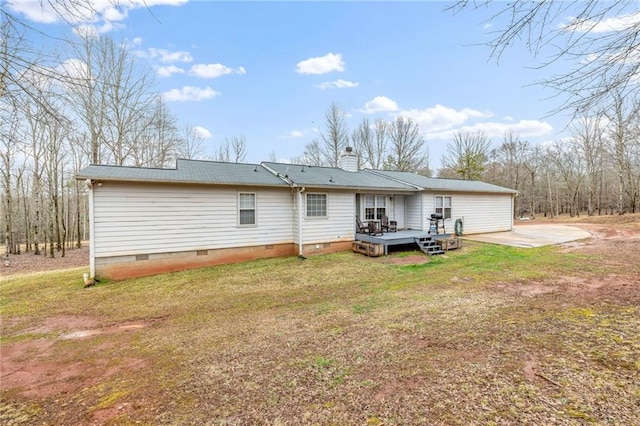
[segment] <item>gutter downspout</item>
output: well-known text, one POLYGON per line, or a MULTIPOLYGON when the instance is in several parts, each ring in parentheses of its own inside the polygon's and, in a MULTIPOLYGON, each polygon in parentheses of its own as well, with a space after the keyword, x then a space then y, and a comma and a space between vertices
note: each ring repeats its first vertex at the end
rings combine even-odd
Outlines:
POLYGON ((511 201, 511 213, 512 211, 511 218, 511 230, 513 231, 515 228, 515 219, 514 215, 515 211, 514 212, 515 204, 515 200, 518 195, 518 193, 514 193, 516 194, 512 194, 511 201))
POLYGON ((89 222, 90 250, 90 279, 95 279, 95 234, 94 205, 94 199, 93 184, 90 178, 85 180, 88 191, 89 222))
POLYGON ((297 203, 298 201, 298 237, 299 253, 299 257, 304 258, 303 251, 303 213, 302 209, 303 193, 306 188, 304 187, 300 187, 297 192, 298 198, 297 203))

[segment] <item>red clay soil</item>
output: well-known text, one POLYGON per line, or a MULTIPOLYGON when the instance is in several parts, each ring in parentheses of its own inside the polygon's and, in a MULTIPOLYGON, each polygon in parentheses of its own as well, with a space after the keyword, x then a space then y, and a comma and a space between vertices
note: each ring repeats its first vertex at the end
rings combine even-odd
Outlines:
MULTIPOLYGON (((532 297, 539 294, 552 293, 569 295, 573 300, 580 299, 587 301, 596 300, 613 300, 623 302, 640 303, 640 215, 611 216, 598 218, 584 218, 585 222, 564 224, 577 227, 586 231, 592 235, 589 239, 561 244, 562 250, 569 253, 579 253, 600 256, 599 264, 619 271, 607 275, 594 277, 558 277, 552 281, 546 282, 530 282, 525 285, 515 287, 497 283, 497 287, 509 292, 514 292, 526 297, 532 297), (590 219, 602 223, 586 223, 590 219)), ((536 220, 531 222, 538 224, 546 222, 536 220)), ((527 223, 517 223, 520 226, 527 223)))

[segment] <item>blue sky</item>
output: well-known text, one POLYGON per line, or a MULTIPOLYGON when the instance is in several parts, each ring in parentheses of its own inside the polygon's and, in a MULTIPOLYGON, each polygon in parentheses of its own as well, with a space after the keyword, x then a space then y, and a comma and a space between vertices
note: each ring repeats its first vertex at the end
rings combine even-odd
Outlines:
MULTIPOLYGON (((244 136, 248 144, 247 162, 267 161, 273 151, 279 161, 302 155, 305 146, 323 130, 324 113, 334 101, 347 112, 351 130, 365 117, 391 119, 399 115, 411 117, 419 124, 431 154, 431 166, 436 169, 453 132, 460 130, 484 130, 497 146, 508 128, 534 144, 561 138, 568 121, 567 116, 547 116, 561 101, 548 98, 553 94, 535 82, 549 75, 552 70, 531 69, 534 60, 522 45, 508 50, 498 63, 489 59, 490 51, 482 43, 499 23, 486 20, 490 12, 466 12, 455 15, 446 9, 448 2, 227 2, 170 0, 149 0, 150 9, 140 7, 140 1, 118 11, 109 9, 106 0, 97 2, 111 20, 92 17, 89 23, 99 30, 128 43, 142 61, 146 62, 155 75, 157 92, 163 93, 170 109, 182 123, 200 126, 207 137, 205 155, 212 155, 224 137, 244 136)), ((40 1, 15 0, 8 5, 26 16, 48 33, 69 31, 65 23, 39 11, 40 1)), ((42 38, 42 43, 54 43, 51 39, 42 38)))

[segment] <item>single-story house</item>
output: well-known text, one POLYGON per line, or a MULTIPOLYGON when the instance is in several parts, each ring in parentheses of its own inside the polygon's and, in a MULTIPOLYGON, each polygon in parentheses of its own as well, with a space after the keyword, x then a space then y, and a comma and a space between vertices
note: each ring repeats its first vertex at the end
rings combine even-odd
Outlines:
POLYGON ((356 156, 350 149, 342 157, 341 168, 276 163, 244 164, 178 159, 175 170, 101 165, 90 165, 80 171, 75 178, 85 181, 88 189, 90 229, 90 277, 124 278, 246 260, 282 256, 319 254, 350 249, 356 237, 356 216, 366 220, 378 220, 384 215, 396 221, 399 229, 428 230, 430 214, 441 213, 452 230, 455 218, 464 218, 464 233, 496 232, 513 229, 513 206, 515 191, 477 181, 429 178, 406 172, 358 170, 356 156))

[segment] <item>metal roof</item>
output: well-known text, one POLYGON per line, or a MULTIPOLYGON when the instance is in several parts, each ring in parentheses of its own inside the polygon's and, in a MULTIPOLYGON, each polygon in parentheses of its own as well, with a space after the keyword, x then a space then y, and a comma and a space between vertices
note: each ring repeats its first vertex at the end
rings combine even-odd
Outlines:
POLYGON ((337 168, 290 164, 263 162, 262 165, 271 170, 292 183, 298 186, 306 186, 320 188, 334 188, 360 190, 381 190, 415 192, 417 188, 409 183, 400 182, 381 176, 362 171, 352 172, 337 168))
POLYGON ((377 176, 390 178, 394 180, 416 186, 424 190, 463 192, 505 193, 517 193, 517 191, 507 188, 475 180, 450 179, 444 178, 433 178, 424 176, 409 172, 374 170, 368 169, 364 172, 377 176))
POLYGON ((89 165, 77 173, 76 179, 84 179, 147 182, 186 183, 228 185, 275 186, 289 186, 287 183, 259 165, 253 164, 217 162, 179 159, 175 169, 167 169, 101 165, 89 165))

